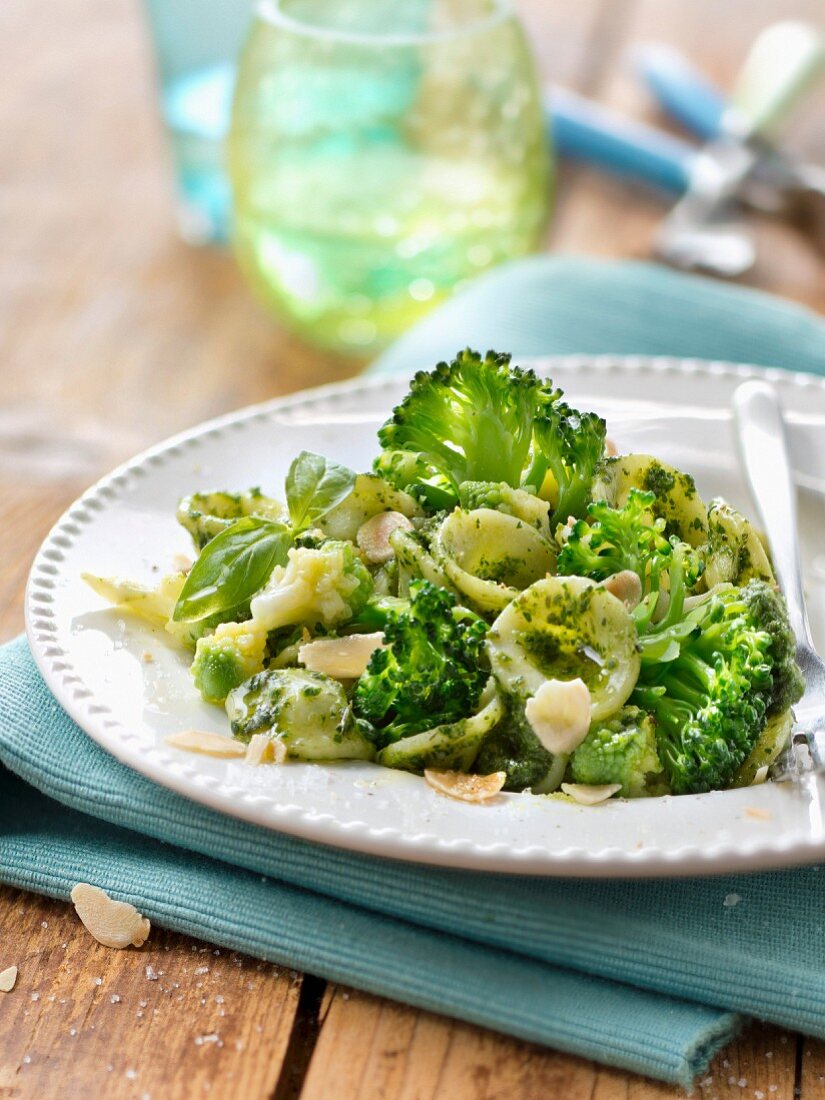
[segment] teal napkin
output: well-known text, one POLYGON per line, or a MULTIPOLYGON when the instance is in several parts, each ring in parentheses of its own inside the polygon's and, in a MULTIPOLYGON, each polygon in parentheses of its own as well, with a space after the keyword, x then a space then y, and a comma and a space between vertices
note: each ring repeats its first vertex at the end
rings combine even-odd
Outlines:
POLYGON ((509 351, 517 357, 568 353, 665 355, 741 362, 825 374, 825 323, 812 312, 764 293, 680 273, 649 263, 622 261, 595 261, 577 257, 543 255, 506 264, 477 279, 393 344, 370 368, 373 373, 409 373, 453 356, 460 347, 509 351))
MULTIPOLYGON (((83 878, 133 902, 159 924, 371 991, 685 1086, 738 1027, 738 1013, 757 1015, 825 1038, 825 950, 819 932, 825 878, 818 868, 716 879, 634 882, 507 878, 390 862, 314 845, 229 819, 159 787, 116 762, 81 732, 50 697, 21 639, 0 650, 0 760, 8 770, 0 773, 0 879, 62 898, 83 878)), ((511 350, 520 355, 578 352, 620 352, 724 358, 825 372, 825 326, 811 314, 763 295, 674 274, 652 266, 543 257, 511 264, 473 283, 384 354, 373 369, 406 372, 448 356, 465 344, 511 350)))

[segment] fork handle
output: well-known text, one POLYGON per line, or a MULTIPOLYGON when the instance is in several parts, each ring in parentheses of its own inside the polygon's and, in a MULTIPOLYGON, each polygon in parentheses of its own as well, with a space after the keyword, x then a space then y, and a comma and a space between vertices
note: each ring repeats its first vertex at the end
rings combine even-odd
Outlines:
POLYGON ((751 493, 770 545, 777 576, 786 600, 790 624, 799 646, 813 646, 803 593, 797 522, 796 495, 784 421, 777 393, 771 385, 758 379, 741 384, 734 394, 733 405, 738 431, 739 447, 751 493))

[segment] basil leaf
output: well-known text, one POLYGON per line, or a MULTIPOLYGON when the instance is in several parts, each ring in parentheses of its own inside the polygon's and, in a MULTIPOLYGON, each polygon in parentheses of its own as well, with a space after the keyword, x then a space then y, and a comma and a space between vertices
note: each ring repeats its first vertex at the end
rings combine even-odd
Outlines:
POLYGON ((292 463, 287 474, 285 485, 288 507, 293 529, 297 533, 309 527, 349 495, 355 483, 356 474, 346 467, 311 452, 302 451, 292 463))
POLYGON ((291 532, 284 524, 256 517, 243 517, 223 530, 206 545, 189 573, 173 612, 173 621, 196 622, 214 614, 236 609, 241 610, 253 595, 265 584, 276 565, 286 564, 288 551, 293 541, 291 532))

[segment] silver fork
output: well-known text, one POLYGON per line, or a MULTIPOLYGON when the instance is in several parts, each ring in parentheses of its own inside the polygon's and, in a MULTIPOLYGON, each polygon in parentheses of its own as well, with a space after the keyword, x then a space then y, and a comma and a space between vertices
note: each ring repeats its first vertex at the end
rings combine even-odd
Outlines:
POLYGON ((753 380, 743 384, 734 392, 733 403, 740 452, 752 496, 770 544, 775 570, 787 604, 790 623, 797 642, 797 660, 805 679, 805 693, 794 709, 795 721, 790 742, 771 769, 771 778, 777 781, 793 780, 815 793, 817 775, 825 770, 823 751, 825 744, 825 663, 815 651, 804 599, 797 528, 796 494, 781 406, 775 389, 765 381, 753 380))

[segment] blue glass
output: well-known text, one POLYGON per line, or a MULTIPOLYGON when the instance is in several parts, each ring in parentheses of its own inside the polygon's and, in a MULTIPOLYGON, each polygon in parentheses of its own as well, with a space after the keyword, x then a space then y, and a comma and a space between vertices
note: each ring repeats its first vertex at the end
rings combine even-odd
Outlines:
POLYGON ((177 219, 181 236, 190 243, 224 242, 228 239, 231 205, 224 160, 224 142, 229 123, 237 57, 250 21, 255 0, 144 0, 160 79, 160 104, 170 141, 176 180, 177 219))

